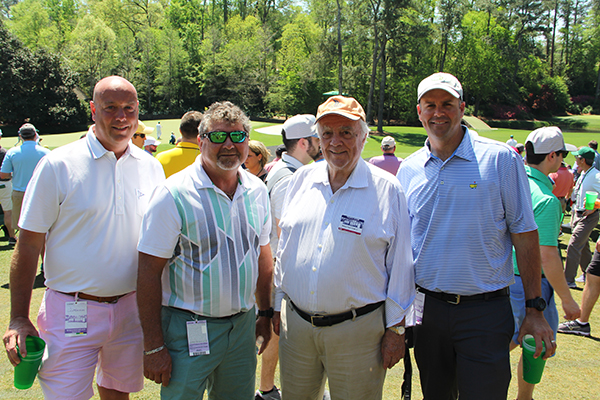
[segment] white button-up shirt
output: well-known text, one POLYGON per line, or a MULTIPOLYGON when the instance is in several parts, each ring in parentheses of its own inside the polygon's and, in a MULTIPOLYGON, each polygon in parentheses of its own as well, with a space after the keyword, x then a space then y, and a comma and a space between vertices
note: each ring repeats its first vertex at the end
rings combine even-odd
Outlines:
POLYGON ((343 187, 333 193, 329 181, 327 163, 316 163, 302 168, 295 173, 288 187, 280 223, 281 233, 275 274, 276 296, 275 310, 280 310, 282 300, 285 294, 302 310, 314 313, 334 314, 385 300, 386 327, 400 323, 414 298, 414 274, 410 244, 410 223, 404 194, 398 182, 391 174, 367 163, 361 159, 343 187))

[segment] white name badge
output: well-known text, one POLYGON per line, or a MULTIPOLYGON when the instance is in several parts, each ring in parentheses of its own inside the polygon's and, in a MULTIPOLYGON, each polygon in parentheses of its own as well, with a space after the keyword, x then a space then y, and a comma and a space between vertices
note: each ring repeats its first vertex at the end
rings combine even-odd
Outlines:
POLYGON ((338 230, 344 231, 356 234, 361 236, 364 223, 365 220, 343 215, 341 217, 340 225, 338 226, 338 230))
POLYGON ((209 344, 208 337, 207 324, 205 320, 199 321, 187 321, 186 323, 188 343, 189 356, 207 355, 210 354, 209 344))
POLYGON ((421 325, 423 316, 425 298, 425 294, 417 291, 413 305, 414 309, 415 317, 415 325, 421 325))
POLYGON ((65 337, 86 336, 87 334, 87 301, 79 301, 75 302, 65 302, 65 337))

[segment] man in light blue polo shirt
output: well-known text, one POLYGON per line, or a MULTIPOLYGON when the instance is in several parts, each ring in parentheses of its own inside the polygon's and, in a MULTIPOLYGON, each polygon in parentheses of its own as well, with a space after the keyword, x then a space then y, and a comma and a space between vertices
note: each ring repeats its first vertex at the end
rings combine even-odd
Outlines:
POLYGON ((483 138, 460 124, 465 106, 461 84, 453 75, 437 72, 419 83, 417 111, 428 137, 424 147, 404 160, 397 175, 406 194, 411 222, 411 236, 416 282, 419 292, 424 294, 424 305, 421 324, 415 327, 415 355, 420 372, 422 390, 426 399, 456 399, 460 393, 461 400, 488 399, 506 399, 511 375, 509 349, 514 323, 507 287, 513 282, 512 249, 514 245, 527 299, 529 308, 520 329, 519 342, 525 334, 532 334, 537 341, 536 357, 541 354, 543 339, 547 349, 544 359, 555 352, 554 336, 541 311, 540 256, 538 238, 527 179, 521 158, 506 144, 483 138))
POLYGON ((0 169, 0 179, 10 179, 12 176, 12 201, 13 205, 12 220, 13 226, 16 230, 20 214, 24 193, 27 186, 40 159, 51 151, 38 145, 37 141, 39 137, 37 130, 34 125, 27 123, 22 125, 18 132, 20 137, 23 141, 22 146, 14 147, 7 151, 5 158, 0 169))

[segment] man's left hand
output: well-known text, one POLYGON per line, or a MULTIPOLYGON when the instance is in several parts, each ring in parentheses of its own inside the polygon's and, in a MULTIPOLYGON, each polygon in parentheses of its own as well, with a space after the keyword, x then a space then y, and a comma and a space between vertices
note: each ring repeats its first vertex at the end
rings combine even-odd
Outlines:
POLYGON ((405 352, 405 335, 401 336, 390 330, 386 328, 382 341, 381 349, 383 361, 383 367, 387 369, 391 369, 395 365, 402 359, 404 358, 405 352))
POLYGON ((266 317, 259 317, 256 322, 256 338, 262 337, 263 341, 258 352, 258 355, 262 354, 266 348, 271 338, 271 319, 266 317))
POLYGON ((518 343, 522 343, 523 338, 526 334, 530 334, 535 338, 536 350, 534 354, 534 358, 539 357, 542 351, 542 341, 545 343, 546 351, 542 358, 546 360, 554 354, 557 346, 554 337, 554 333, 545 319, 542 312, 532 309, 528 309, 525 317, 519 330, 519 335, 517 339, 518 343))

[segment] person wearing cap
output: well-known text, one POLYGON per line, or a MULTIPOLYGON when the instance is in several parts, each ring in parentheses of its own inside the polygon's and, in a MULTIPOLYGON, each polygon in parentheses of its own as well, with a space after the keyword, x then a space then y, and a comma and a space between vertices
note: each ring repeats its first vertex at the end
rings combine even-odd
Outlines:
POLYGON ((138 121, 138 127, 132 138, 132 143, 138 147, 138 148, 143 149, 146 136, 153 132, 152 128, 151 127, 147 127, 142 121, 138 121))
MULTIPOLYGON (((12 219, 12 183, 10 178, 0 178, 0 205, 2 206, 2 210, 4 214, 4 225, 8 234, 8 241, 9 245, 14 245, 16 242, 15 232, 13 228, 12 219)), ((0 167, 8 151, 0 145, 0 167)), ((2 131, 0 128, 0 140, 2 137, 2 131)))
MULTIPOLYGON (((179 131, 181 135, 181 141, 177 143, 175 148, 161 152, 156 155, 156 159, 162 164, 167 178, 192 164, 200 153, 200 149, 198 143, 198 128, 202 120, 202 113, 195 111, 189 111, 182 116, 179 127, 179 131)), ((173 144, 175 144, 174 135, 173 137, 173 144)))
POLYGON ((13 228, 17 229, 20 217, 23 200, 27 186, 39 161, 51 151, 37 144, 39 136, 38 132, 34 125, 26 122, 18 131, 19 137, 23 142, 22 146, 14 147, 8 150, 0 168, 0 179, 8 180, 12 180, 12 192, 11 196, 12 206, 12 211, 11 215, 13 228))
POLYGON ((516 250, 517 265, 524 287, 527 312, 520 327, 518 343, 525 334, 533 334, 537 344, 535 357, 541 356, 543 340, 546 346, 545 360, 555 352, 554 334, 542 314, 544 307, 541 288, 541 264, 538 238, 527 178, 521 157, 508 145, 479 136, 461 124, 465 106, 462 87, 457 78, 447 73, 436 73, 422 80, 418 87, 417 111, 428 137, 424 146, 401 163, 397 176, 406 193, 411 222, 412 247, 419 301, 424 301, 424 308, 416 314, 415 339, 415 356, 419 369, 423 395, 427 399, 506 399, 511 376, 509 346, 514 329, 508 286, 514 282, 512 247, 516 250))
MULTIPOLYGON (((546 303, 546 308, 543 312, 544 317, 552 329, 556 338, 559 317, 554 298, 554 291, 560 297, 564 314, 568 320, 573 320, 580 316, 580 308, 571 295, 564 276, 563 267, 558 247, 558 238, 562 217, 562 208, 559 201, 552 192, 552 184, 548 178, 549 173, 557 171, 569 151, 576 150, 576 146, 565 144, 561 130, 556 126, 540 128, 530 133, 525 143, 527 164, 525 168, 528 178, 535 220, 538 227, 540 251, 542 263, 542 297, 546 303)), ((516 259, 513 252, 513 262, 515 277, 515 282, 510 287, 510 294, 511 304, 515 321, 515 330, 510 347, 511 351, 518 347, 519 328, 526 314, 524 287, 517 266, 516 259)), ((518 400, 531 400, 535 385, 527 382, 523 379, 523 361, 521 356, 518 367, 518 400)))
POLYGON ((283 399, 322 399, 326 377, 332 399, 381 399, 385 372, 403 358, 405 316, 414 298, 414 277, 410 248, 409 219, 404 194, 397 180, 387 172, 364 161, 361 155, 369 131, 362 106, 353 97, 333 96, 319 106, 316 118, 318 133, 325 162, 312 164, 298 169, 289 182, 279 225, 281 231, 276 260, 275 285, 276 289, 274 329, 280 336, 280 376, 283 399))
POLYGON ((157 134, 157 138, 159 141, 162 135, 162 126, 160 122, 161 121, 158 121, 155 127, 157 134))
POLYGON ((551 178, 555 185, 552 193, 557 197, 561 204, 562 211, 564 213, 567 207, 567 201, 570 201, 571 194, 574 187, 574 176, 567 166, 564 161, 561 164, 561 165, 557 171, 549 174, 550 179, 551 178))
POLYGON ((381 144, 381 148, 384 155, 372 157, 368 162, 379 167, 389 172, 394 175, 396 175, 398 169, 403 159, 395 156, 396 144, 394 138, 390 136, 387 136, 382 139, 381 144))
POLYGON ((153 155, 157 150, 157 146, 161 144, 162 143, 154 138, 154 137, 150 136, 146 136, 146 138, 144 142, 144 149, 148 154, 153 155))
POLYGON ((143 369, 143 340, 136 300, 137 245, 142 217, 155 186, 164 180, 164 174, 158 162, 130 142, 138 123, 138 102, 135 87, 123 77, 112 76, 101 79, 95 86, 90 107, 94 122, 85 138, 55 149, 41 160, 26 190, 20 223, 21 231, 13 257, 10 280, 11 300, 11 320, 3 340, 12 365, 21 362, 16 347, 24 354, 26 335, 39 336, 46 342, 48 353, 39 372, 38 377, 45 399, 89 399, 94 395, 93 384, 95 370, 100 399, 129 399, 129 393, 142 390, 144 384, 143 369), (44 265, 46 290, 37 319, 38 331, 29 319, 30 301, 39 251, 46 242, 44 265))
MULTIPOLYGON (((290 118, 283 124, 281 134, 285 152, 282 152, 281 159, 273 166, 266 179, 267 187, 270 199, 272 224, 270 243, 273 254, 276 255, 280 231, 278 225, 281 218, 282 206, 289 183, 294 172, 301 167, 315 160, 319 152, 320 146, 316 128, 314 115, 302 114, 290 118)), ((274 378, 278 360, 278 337, 274 337, 265 351, 262 358, 259 390, 255 394, 255 400, 265 399, 272 400, 280 399, 280 391, 274 384, 274 378)))
POLYGON ((577 166, 580 173, 574 188, 572 195, 573 204, 572 209, 571 229, 572 231, 567 250, 564 274, 570 288, 578 288, 575 279, 579 266, 584 273, 592 258, 592 253, 590 250, 588 241, 591 233, 598 223, 600 217, 598 209, 586 210, 585 203, 586 192, 590 191, 600 193, 600 171, 593 167, 595 156, 595 151, 589 147, 582 147, 577 151, 571 153, 575 156, 577 166))
POLYGON ((507 144, 512 147, 516 147, 518 143, 517 140, 515 140, 513 135, 510 135, 509 141, 508 139, 506 143, 507 144))
POLYGON ((154 192, 143 221, 139 245, 138 303, 146 348, 144 373, 147 378, 162 385, 161 399, 202 399, 206 389, 209 399, 251 399, 254 394, 256 366, 256 341, 262 337, 261 354, 270 340, 273 310, 271 306, 272 256, 269 241, 271 224, 267 188, 260 179, 241 168, 249 150, 248 141, 250 121, 240 108, 229 102, 213 103, 204 114, 199 130, 200 155, 191 166, 172 176, 154 192))

